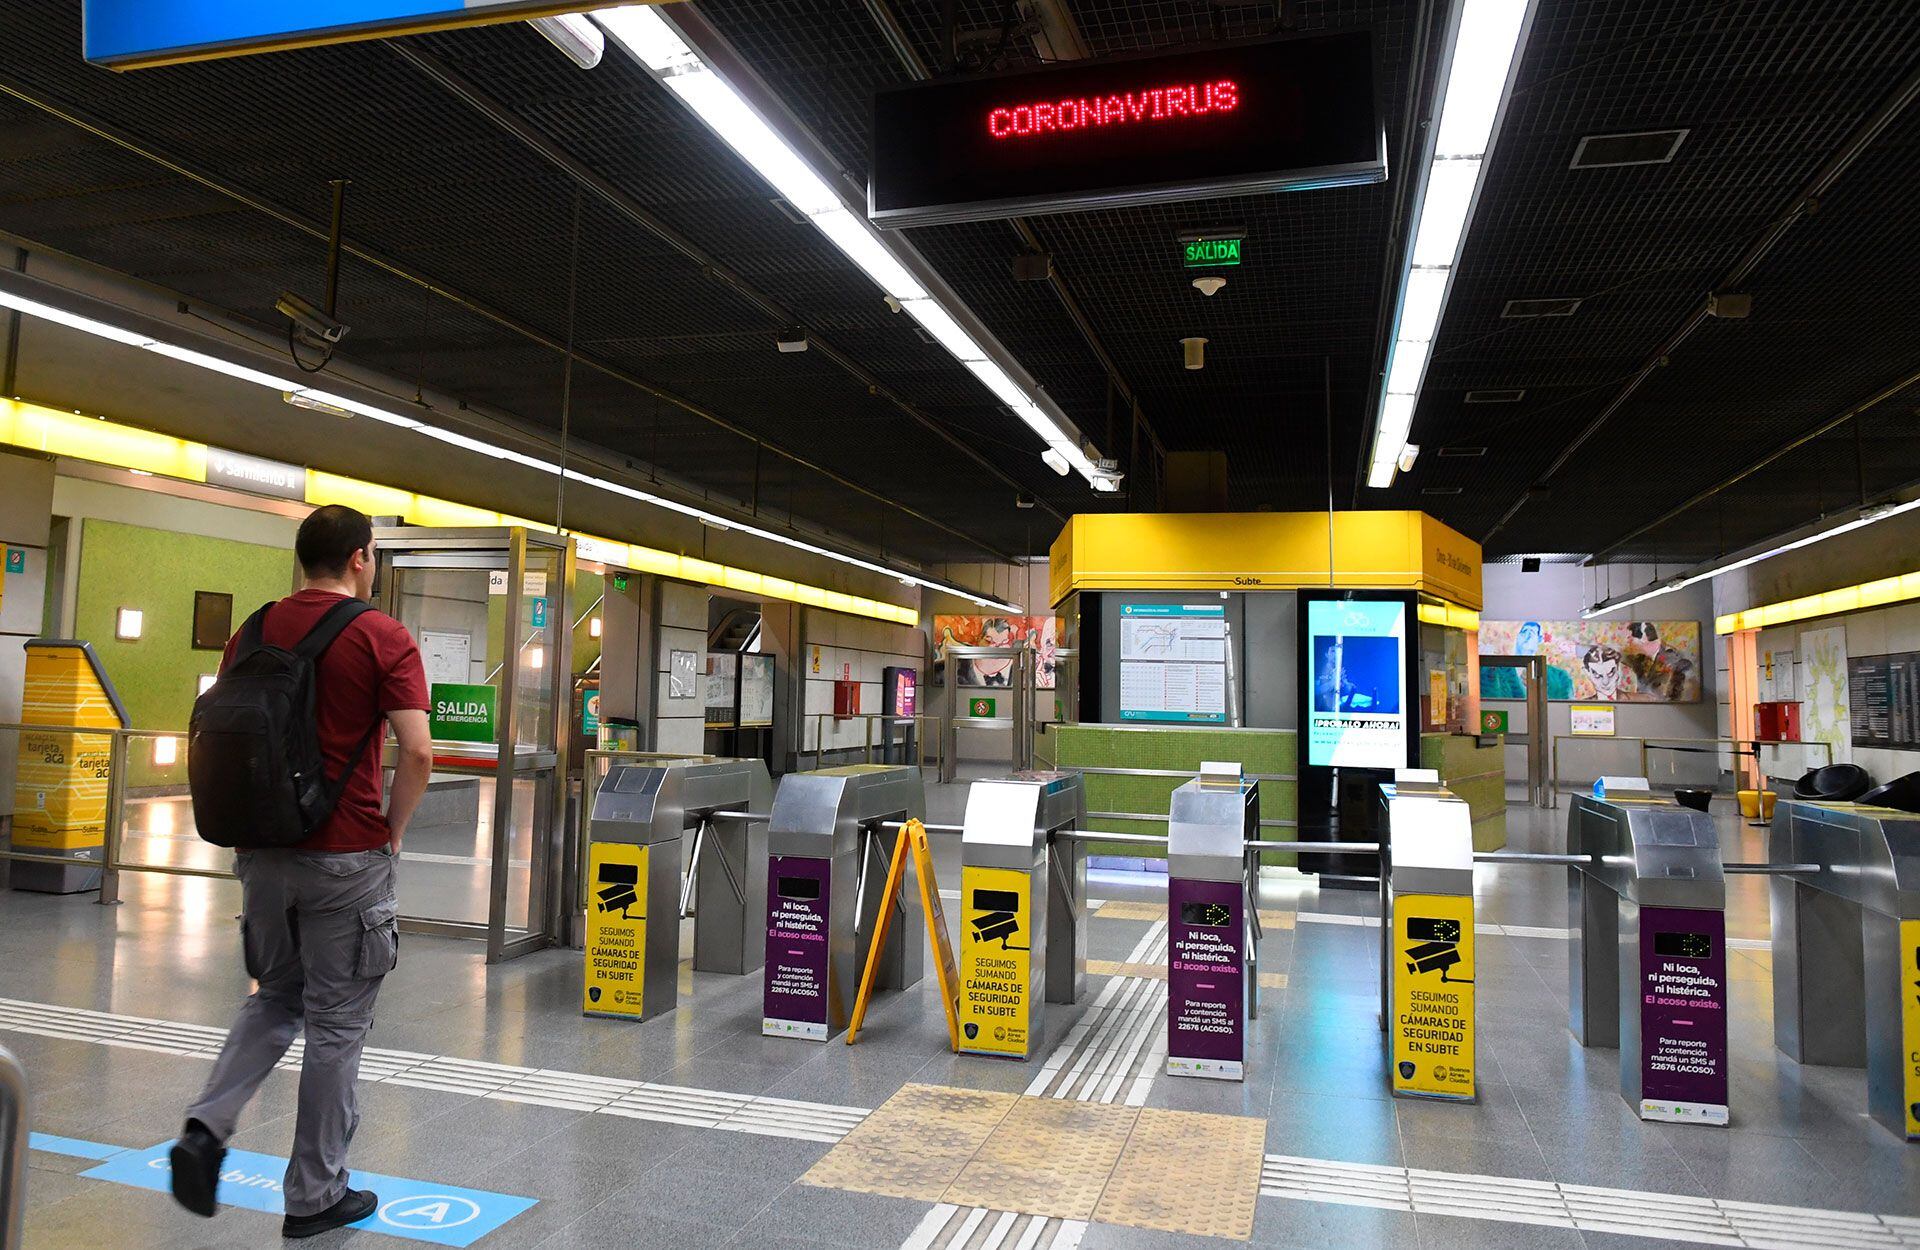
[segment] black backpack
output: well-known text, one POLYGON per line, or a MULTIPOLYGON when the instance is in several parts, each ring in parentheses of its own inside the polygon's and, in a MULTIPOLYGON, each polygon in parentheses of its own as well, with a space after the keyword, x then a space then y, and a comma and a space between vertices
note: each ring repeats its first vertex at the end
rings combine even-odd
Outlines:
POLYGON ((326 779, 316 723, 315 667, 321 655, 356 618, 373 608, 362 600, 349 598, 331 607, 293 650, 263 645, 266 605, 243 624, 233 658, 216 682, 196 699, 189 724, 188 771, 194 815, 199 837, 217 846, 242 849, 291 847, 317 833, 334 810, 347 781, 381 726, 377 716, 338 779, 326 779))

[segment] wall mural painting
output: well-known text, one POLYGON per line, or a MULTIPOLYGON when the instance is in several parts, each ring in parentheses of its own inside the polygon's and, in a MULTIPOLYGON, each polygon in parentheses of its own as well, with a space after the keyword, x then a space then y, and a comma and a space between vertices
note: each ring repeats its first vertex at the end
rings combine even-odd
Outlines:
MULTIPOLYGON (((1026 641, 1037 651, 1037 684, 1040 689, 1055 689, 1056 617, 1043 616, 935 615, 934 620, 935 650, 942 654, 947 645, 1004 647, 1026 641)), ((995 658, 962 659, 959 663, 958 685, 965 687, 1007 687, 1011 681, 1012 660, 995 658)))
MULTIPOLYGON (((1691 703, 1701 699, 1701 625, 1692 621, 1482 621, 1479 634, 1481 655, 1546 656, 1549 700, 1627 703, 1691 703)), ((1482 666, 1481 695, 1483 699, 1525 699, 1520 669, 1482 666)))

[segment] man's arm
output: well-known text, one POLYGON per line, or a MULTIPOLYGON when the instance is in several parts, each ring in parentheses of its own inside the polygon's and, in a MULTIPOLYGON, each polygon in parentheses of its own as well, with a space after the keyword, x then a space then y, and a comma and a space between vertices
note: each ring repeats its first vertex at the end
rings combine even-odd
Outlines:
POLYGON ((424 794, 432 769, 432 752, 428 714, 424 711, 408 709, 389 712, 388 718, 397 739, 397 756, 389 796, 387 817, 391 832, 390 847, 398 855, 406 829, 424 794))

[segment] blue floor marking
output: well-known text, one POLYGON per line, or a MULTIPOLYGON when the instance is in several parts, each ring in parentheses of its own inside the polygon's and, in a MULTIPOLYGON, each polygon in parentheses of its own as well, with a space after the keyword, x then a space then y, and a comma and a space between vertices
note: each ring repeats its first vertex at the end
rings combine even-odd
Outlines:
POLYGON ((30 1149, 95 1160, 105 1160, 124 1152, 129 1148, 34 1132, 30 1136, 30 1149))
MULTIPOLYGON (((537 1204, 535 1199, 388 1176, 355 1170, 350 1176, 353 1187, 373 1190, 380 1204, 375 1213, 352 1227, 428 1243, 459 1247, 469 1246, 537 1204)), ((248 1151, 229 1150, 215 1198, 220 1204, 273 1214, 283 1214, 282 1181, 288 1160, 248 1151)), ((60 1152, 108 1159, 103 1164, 80 1174, 87 1177, 170 1194, 170 1140, 142 1151, 59 1138, 45 1138, 61 1144, 60 1152)), ((41 1135, 35 1134, 34 1146, 40 1148, 41 1135)))

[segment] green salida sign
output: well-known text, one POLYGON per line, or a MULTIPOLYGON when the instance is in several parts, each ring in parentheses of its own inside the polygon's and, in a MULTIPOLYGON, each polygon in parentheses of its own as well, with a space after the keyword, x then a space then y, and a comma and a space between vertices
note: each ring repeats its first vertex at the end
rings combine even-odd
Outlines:
POLYGON ((1185 240, 1183 257, 1186 268, 1202 268, 1236 266, 1241 263, 1243 239, 1237 238, 1204 239, 1185 240))
POLYGON ((431 688, 430 734, 435 740, 462 742, 492 742, 496 736, 497 690, 489 685, 434 683, 431 688))

